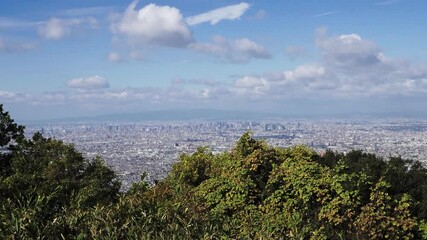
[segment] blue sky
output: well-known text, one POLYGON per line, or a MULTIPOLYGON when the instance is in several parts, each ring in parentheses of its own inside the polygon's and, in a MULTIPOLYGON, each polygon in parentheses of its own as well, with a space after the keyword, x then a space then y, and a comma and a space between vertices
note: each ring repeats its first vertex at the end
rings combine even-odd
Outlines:
POLYGON ((46 1, 0 0, 0 102, 18 119, 35 119, 98 115, 107 113, 136 112, 145 110, 211 108, 229 110, 246 110, 260 112, 279 112, 292 114, 357 113, 393 112, 403 115, 410 113, 426 113, 427 89, 427 13, 427 1, 418 0, 298 1, 211 1, 197 0, 175 1, 114 1, 110 0, 84 1, 46 1))

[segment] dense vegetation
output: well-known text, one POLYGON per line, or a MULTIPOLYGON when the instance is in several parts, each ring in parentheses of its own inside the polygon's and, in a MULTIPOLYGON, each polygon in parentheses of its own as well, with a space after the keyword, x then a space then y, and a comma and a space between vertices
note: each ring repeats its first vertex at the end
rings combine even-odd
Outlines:
POLYGON ((87 160, 71 145, 36 134, 30 139, 24 139, 24 127, 16 124, 0 104, 0 147, 4 149, 0 156, 0 239, 210 239, 375 239, 427 239, 427 170, 420 163, 395 157, 385 160, 372 154, 355 151, 345 154, 330 152, 320 155, 305 146, 298 146, 287 148, 273 148, 261 140, 256 140, 246 132, 231 151, 213 155, 208 148, 200 148, 192 154, 183 154, 165 179, 152 186, 144 183, 144 177, 127 192, 119 192, 120 184, 114 172, 99 158, 87 160))

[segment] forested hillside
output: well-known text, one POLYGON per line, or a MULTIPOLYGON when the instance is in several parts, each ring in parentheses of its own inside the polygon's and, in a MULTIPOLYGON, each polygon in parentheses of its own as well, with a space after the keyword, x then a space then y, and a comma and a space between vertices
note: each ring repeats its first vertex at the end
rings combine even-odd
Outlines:
POLYGON ((239 239, 427 239, 427 170, 421 163, 396 157, 386 159, 359 151, 353 151, 346 154, 330 152, 320 155, 306 146, 297 146, 286 148, 271 147, 265 141, 252 139, 250 132, 244 134, 232 149, 220 154, 213 154, 208 147, 200 148, 194 153, 181 155, 166 178, 151 186, 144 182, 144 176, 126 192, 119 192, 120 184, 115 174, 100 158, 86 159, 73 146, 54 139, 47 139, 37 133, 30 139, 24 139, 24 127, 16 124, 0 104, 0 209, 0 239, 220 239, 224 238, 239 239))

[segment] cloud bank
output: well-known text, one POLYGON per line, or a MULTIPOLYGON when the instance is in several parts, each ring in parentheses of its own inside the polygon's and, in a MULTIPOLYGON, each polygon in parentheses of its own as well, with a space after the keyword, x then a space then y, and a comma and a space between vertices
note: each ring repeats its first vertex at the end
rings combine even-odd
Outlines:
MULTIPOLYGON (((336 35, 331 35, 324 29, 317 29, 314 41, 320 55, 318 61, 302 64, 292 69, 284 69, 278 72, 260 73, 256 75, 242 75, 233 79, 229 82, 221 82, 210 79, 172 79, 170 85, 162 88, 126 88, 122 89, 110 88, 107 80, 99 76, 72 79, 67 82, 67 86, 77 91, 52 92, 35 95, 16 93, 4 90, 0 91, 0 101, 7 102, 23 102, 28 101, 33 103, 54 104, 92 104, 97 101, 99 104, 116 103, 136 104, 141 102, 167 105, 180 103, 187 104, 212 104, 236 102, 254 101, 268 103, 278 103, 290 101, 297 99, 310 99, 314 101, 358 101, 370 99, 405 97, 413 98, 425 96, 427 92, 427 64, 408 61, 387 57, 382 51, 379 45, 355 33, 336 35)), ((246 39, 231 41, 218 37, 212 44, 196 45, 192 47, 198 51, 203 51, 234 59, 236 56, 229 56, 230 51, 238 55, 238 61, 258 55, 267 56, 265 52, 256 44, 246 39)))
POLYGON ((235 85, 238 93, 242 95, 254 94, 261 95, 266 98, 280 98, 284 99, 295 97, 356 99, 362 97, 383 97, 401 95, 413 95, 427 93, 427 64, 417 64, 410 62, 386 57, 377 44, 354 33, 335 36, 329 35, 325 29, 317 29, 315 43, 321 57, 317 63, 305 64, 299 66, 292 70, 286 70, 278 74, 265 73, 260 76, 247 75, 236 80, 235 85))

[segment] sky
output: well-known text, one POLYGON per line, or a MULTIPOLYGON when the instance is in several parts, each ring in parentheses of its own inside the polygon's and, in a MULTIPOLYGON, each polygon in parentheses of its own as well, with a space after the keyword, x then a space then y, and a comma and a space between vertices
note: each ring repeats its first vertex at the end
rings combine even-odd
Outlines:
POLYGON ((0 102, 15 118, 29 120, 100 115, 114 113, 128 113, 152 110, 208 109, 231 110, 302 115, 356 113, 394 113, 403 116, 411 114, 427 114, 427 13, 427 0, 366 0, 246 1, 205 0, 149 1, 81 0, 67 1, 39 0, 0 0, 0 102))

